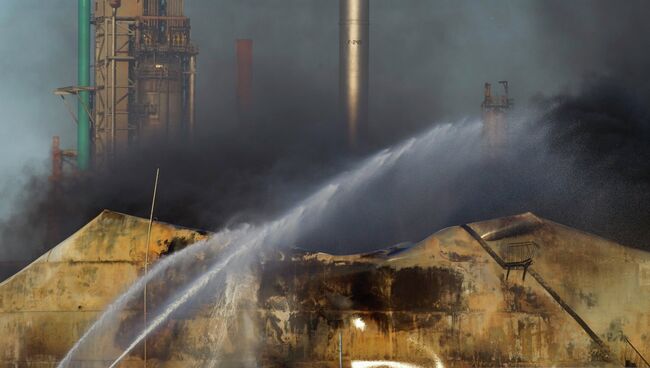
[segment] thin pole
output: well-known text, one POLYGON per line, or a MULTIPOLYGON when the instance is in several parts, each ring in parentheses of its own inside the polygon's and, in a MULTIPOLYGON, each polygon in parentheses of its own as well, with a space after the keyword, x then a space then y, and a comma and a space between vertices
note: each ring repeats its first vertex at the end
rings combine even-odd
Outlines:
POLYGON ((343 358, 342 341, 342 334, 343 333, 339 332, 339 368, 342 368, 343 366, 343 358))
MULTIPOLYGON (((146 248, 145 252, 144 273, 145 276, 144 291, 143 316, 144 318, 144 330, 146 330, 148 326, 147 325, 147 285, 146 278, 148 271, 148 258, 150 241, 154 210, 160 169, 158 167, 156 170, 156 174, 153 193, 150 215, 147 233, 146 248)), ((145 335, 144 344, 144 367, 146 368, 147 356, 147 338, 145 335)))
POLYGON ((112 83, 111 90, 111 149, 111 159, 114 159, 116 154, 116 109, 117 105, 116 100, 117 95, 116 84, 116 77, 117 35, 117 8, 112 8, 112 51, 111 74, 112 83))
MULTIPOLYGON (((108 16, 104 16, 103 36, 104 58, 104 62, 102 66, 103 70, 101 71, 102 77, 102 82, 104 86, 103 91, 104 98, 103 105, 104 113, 102 114, 101 121, 102 128, 107 127, 110 123, 108 113, 112 113, 112 108, 110 104, 112 93, 109 87, 113 82, 110 78, 112 78, 111 72, 112 68, 111 51, 109 44, 112 43, 109 37, 109 33, 112 28, 108 16)), ((113 148, 108 146, 107 147, 108 139, 106 132, 102 132, 100 140, 102 140, 105 144, 102 150, 103 157, 100 157, 104 164, 108 163, 108 158, 113 154, 109 152, 113 148)), ((98 137, 97 129, 94 133, 95 140, 98 137)), ((106 13, 105 3, 103 13, 106 13)))
POLYGON ((648 367, 650 367, 650 364, 636 348, 630 341, 627 337, 628 336, 623 335, 623 337, 625 340, 632 348, 648 367))
POLYGON ((189 133, 190 141, 194 139, 195 131, 195 101, 196 79, 196 56, 192 55, 189 60, 189 84, 187 94, 188 92, 188 101, 187 99, 189 133))

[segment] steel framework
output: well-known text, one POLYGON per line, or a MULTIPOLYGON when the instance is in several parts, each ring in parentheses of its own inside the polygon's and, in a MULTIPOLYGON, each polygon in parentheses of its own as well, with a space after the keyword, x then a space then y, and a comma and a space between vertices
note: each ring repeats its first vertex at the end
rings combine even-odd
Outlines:
POLYGON ((93 141, 95 166, 109 166, 116 158, 123 157, 139 146, 164 142, 170 139, 188 138, 194 130, 195 77, 197 48, 190 41, 190 20, 183 15, 183 0, 161 0, 127 1, 117 7, 108 0, 95 0, 94 16, 95 34, 95 92, 93 104, 93 141))

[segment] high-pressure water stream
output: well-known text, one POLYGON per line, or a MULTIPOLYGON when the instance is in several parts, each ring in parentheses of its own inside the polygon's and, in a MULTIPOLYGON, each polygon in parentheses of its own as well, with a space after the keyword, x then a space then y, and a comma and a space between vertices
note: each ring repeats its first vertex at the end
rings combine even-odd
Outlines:
MULTIPOLYGON (((206 272, 197 277, 176 293, 156 314, 152 314, 149 324, 136 336, 121 354, 114 359, 110 367, 114 367, 134 349, 147 336, 169 318, 169 316, 189 301, 208 285, 228 273, 245 268, 263 248, 285 246, 290 245, 301 234, 318 225, 319 220, 335 207, 342 205, 346 197, 362 191, 367 185, 384 174, 398 162, 412 155, 428 155, 452 133, 475 135, 479 132, 479 124, 467 124, 460 128, 446 124, 438 126, 416 138, 411 139, 390 149, 386 149, 365 160, 355 168, 340 175, 323 186, 276 220, 257 226, 245 226, 235 229, 226 229, 217 233, 207 240, 184 249, 159 262, 113 303, 72 348, 57 367, 67 367, 79 352, 92 345, 92 340, 106 328, 117 323, 117 315, 130 301, 142 295, 142 289, 146 283, 160 276, 169 268, 180 262, 192 260, 195 255, 207 249, 220 251, 206 272), (465 133, 458 133, 459 128, 465 133)), ((222 290, 211 290, 211 293, 221 295, 222 290)), ((217 287, 222 288, 223 282, 217 287)))

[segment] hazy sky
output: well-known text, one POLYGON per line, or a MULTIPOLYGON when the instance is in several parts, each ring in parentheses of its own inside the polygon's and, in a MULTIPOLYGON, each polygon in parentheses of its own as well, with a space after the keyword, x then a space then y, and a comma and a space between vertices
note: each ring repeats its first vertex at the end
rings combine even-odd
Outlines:
MULTIPOLYGON (((404 131, 408 132, 441 118, 478 113, 484 81, 507 79, 511 82, 513 96, 521 103, 537 93, 552 94, 576 87, 584 75, 592 73, 614 74, 644 62, 649 32, 646 17, 650 3, 641 0, 611 1, 498 0, 490 1, 430 0, 371 0, 371 117, 389 113, 406 117, 404 131)), ((201 50, 199 58, 199 114, 214 116, 233 109, 234 39, 253 38, 255 42, 255 83, 263 88, 298 89, 306 82, 311 87, 306 93, 325 96, 323 105, 336 102, 338 46, 338 0, 186 0, 187 13, 192 19, 194 40, 201 50)), ((74 84, 76 77, 76 0, 3 0, 0 15, 0 65, 1 69, 0 104, 3 113, 0 122, 0 194, 0 214, 6 211, 12 197, 17 193, 26 170, 46 170, 51 137, 60 134, 64 147, 75 147, 74 126, 61 100, 52 94, 53 88, 74 84)), ((304 91, 295 90, 296 97, 304 91)))

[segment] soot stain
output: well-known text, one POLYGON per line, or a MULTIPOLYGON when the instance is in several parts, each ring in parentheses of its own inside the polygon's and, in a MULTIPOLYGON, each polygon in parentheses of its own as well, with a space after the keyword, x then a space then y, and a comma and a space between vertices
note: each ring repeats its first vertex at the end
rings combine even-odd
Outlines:
MULTIPOLYGON (((359 262, 338 264, 313 260, 292 260, 290 261, 269 261, 260 266, 261 277, 258 292, 259 307, 263 310, 270 310, 277 306, 277 299, 286 300, 291 311, 288 322, 290 331, 314 331, 320 322, 325 322, 331 328, 340 328, 347 314, 360 313, 374 321, 380 330, 386 332, 390 329, 409 330, 414 328, 414 324, 430 326, 435 324, 442 318, 438 315, 423 319, 418 316, 415 321, 411 316, 423 313, 439 312, 446 313, 463 310, 462 295, 463 279, 462 274, 450 269, 434 267, 411 267, 400 269, 359 262)), ((268 321, 277 326, 279 321, 268 321)))
POLYGON ((181 250, 185 248, 193 242, 193 240, 182 237, 174 237, 171 239, 167 239, 163 242, 166 246, 166 250, 160 253, 161 257, 167 256, 181 250))
POLYGON ((542 298, 529 287, 523 285, 507 283, 502 276, 501 283, 501 287, 505 298, 507 310, 511 312, 539 313, 544 314, 550 310, 547 301, 542 298))

